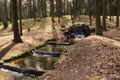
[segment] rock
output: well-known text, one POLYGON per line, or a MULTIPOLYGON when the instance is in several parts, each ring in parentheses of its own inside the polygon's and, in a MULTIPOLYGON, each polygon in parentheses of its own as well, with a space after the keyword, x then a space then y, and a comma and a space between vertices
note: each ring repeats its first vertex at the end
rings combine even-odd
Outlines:
POLYGON ((84 24, 80 25, 81 24, 75 24, 77 25, 72 25, 67 32, 64 32, 64 35, 68 38, 66 39, 73 38, 77 38, 75 37, 79 38, 83 38, 89 36, 93 31, 94 33, 95 29, 90 29, 89 26, 84 24))

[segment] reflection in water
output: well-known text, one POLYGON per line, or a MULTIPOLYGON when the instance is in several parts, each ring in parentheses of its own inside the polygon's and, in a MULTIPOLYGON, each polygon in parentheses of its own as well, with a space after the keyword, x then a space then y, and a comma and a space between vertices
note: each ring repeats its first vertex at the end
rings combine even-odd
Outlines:
POLYGON ((47 45, 37 50, 43 51, 56 52, 62 52, 66 50, 67 48, 67 46, 57 45, 47 45))
MULTIPOLYGON (((10 62, 10 64, 11 64, 18 67, 28 69, 36 70, 40 70, 40 71, 53 69, 53 66, 58 59, 58 58, 47 56, 39 56, 39 54, 37 55, 38 54, 34 55, 34 54, 27 57, 20 59, 10 62)), ((41 51, 54 52, 64 52, 62 51, 66 50, 67 47, 65 46, 61 46, 51 45, 47 45, 37 50, 41 51)))
POLYGON ((36 70, 40 70, 40 71, 53 69, 53 66, 54 64, 57 60, 57 58, 49 57, 40 57, 31 56, 21 59, 13 61, 11 63, 18 67, 28 69, 36 70))

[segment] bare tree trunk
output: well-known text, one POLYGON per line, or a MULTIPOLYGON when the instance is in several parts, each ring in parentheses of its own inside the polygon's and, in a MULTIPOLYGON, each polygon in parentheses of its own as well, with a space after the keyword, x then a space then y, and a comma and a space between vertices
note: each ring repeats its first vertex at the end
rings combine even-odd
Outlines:
POLYGON ((119 4, 120 1, 118 0, 116 0, 117 9, 116 16, 116 27, 119 27, 119 14, 120 10, 119 12, 120 6, 120 2, 119 4))
POLYGON ((51 20, 53 24, 55 22, 54 17, 55 17, 54 4, 54 0, 50 0, 50 8, 51 20))
POLYGON ((38 0, 38 13, 40 20, 42 17, 42 11, 41 13, 42 8, 40 7, 42 7, 40 3, 41 3, 41 0, 38 0))
POLYGON ((64 0, 63 11, 64 15, 66 15, 66 7, 65 9, 66 5, 65 7, 66 3, 66 0, 64 0))
POLYGON ((91 27, 92 25, 92 15, 91 6, 91 2, 92 4, 91 0, 89 0, 89 15, 90 23, 89 23, 91 27))
POLYGON ((60 0, 56 0, 56 14, 58 17, 58 23, 60 23, 60 19, 62 15, 62 6, 61 8, 62 4, 62 1, 60 0))
POLYGON ((20 35, 22 36, 23 35, 22 32, 22 7, 21 9, 22 5, 21 3, 23 3, 21 1, 23 0, 19 0, 19 19, 20 23, 19 21, 20 25, 19 24, 20 28, 20 35))
POLYGON ((4 27, 5 30, 8 26, 8 17, 7 13, 8 15, 7 6, 7 0, 4 0, 4 4, 3 17, 3 22, 2 20, 4 27))
POLYGON ((11 24, 12 22, 12 5, 11 0, 9 6, 10 11, 10 15, 9 16, 11 24))
POLYGON ((46 4, 46 0, 41 0, 41 9, 42 17, 45 18, 47 14, 46 7, 47 9, 46 4))
POLYGON ((74 23, 75 15, 74 17, 75 12, 74 7, 75 9, 75 0, 73 0, 72 3, 73 5, 71 11, 71 16, 72 24, 74 24, 74 23))
POLYGON ((28 0, 29 8, 29 18, 32 18, 32 7, 31 0, 28 0))
POLYGON ((99 0, 95 0, 95 10, 96 14, 95 12, 96 16, 96 30, 95 31, 97 35, 103 35, 101 26, 100 13, 100 1, 99 0))
POLYGON ((36 19, 36 0, 33 0, 33 18, 36 19))
POLYGON ((105 30, 107 30, 106 27, 106 7, 107 1, 106 0, 102 0, 103 8, 102 6, 103 10, 102 8, 103 12, 102 10, 103 14, 103 19, 102 17, 103 21, 102 19, 103 23, 102 21, 103 26, 103 30, 107 31, 105 30))
POLYGON ((16 43, 22 42, 22 39, 20 38, 18 24, 18 17, 17 4, 17 0, 11 0, 12 4, 12 10, 13 18, 12 23, 14 36, 13 42, 18 42, 16 43))

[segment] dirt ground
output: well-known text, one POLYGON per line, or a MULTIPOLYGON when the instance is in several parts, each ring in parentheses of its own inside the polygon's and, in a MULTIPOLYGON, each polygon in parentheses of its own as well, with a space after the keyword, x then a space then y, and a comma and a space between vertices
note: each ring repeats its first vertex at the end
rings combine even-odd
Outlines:
POLYGON ((120 41, 120 30, 116 30, 114 25, 110 26, 108 26, 112 24, 107 24, 108 28, 109 28, 108 31, 104 31, 104 37, 100 36, 93 35, 83 39, 78 40, 77 39, 75 44, 71 46, 67 53, 61 58, 56 68, 56 69, 50 71, 42 76, 40 76, 38 80, 120 80, 120 41))
POLYGON ((35 31, 25 32, 21 38, 22 38, 23 42, 24 43, 18 43, 20 44, 14 43, 12 42, 13 38, 13 35, 11 34, 4 36, 0 37, 0 58, 2 62, 3 60, 8 58, 14 56, 21 54, 23 52, 27 51, 31 49, 32 49, 36 48, 34 47, 45 41, 46 40, 56 38, 62 38, 62 35, 57 35, 61 33, 60 32, 57 28, 53 30, 52 28, 47 28, 49 29, 40 29, 36 31, 35 29, 35 31), (52 34, 55 33, 55 35, 52 34))
POLYGON ((58 65, 56 69, 51 71, 50 71, 44 75, 39 78, 39 80, 120 80, 120 42, 107 38, 98 36, 90 36, 90 37, 83 39, 75 41, 77 42, 73 45, 72 45, 67 53, 65 53, 65 56, 61 58, 61 60, 58 65))

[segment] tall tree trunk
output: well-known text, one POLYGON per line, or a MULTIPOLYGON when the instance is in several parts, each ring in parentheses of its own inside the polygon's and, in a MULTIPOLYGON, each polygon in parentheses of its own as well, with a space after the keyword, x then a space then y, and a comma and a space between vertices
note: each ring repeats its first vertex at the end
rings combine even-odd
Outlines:
POLYGON ((91 5, 92 7, 91 2, 92 4, 91 0, 89 0, 89 15, 90 23, 89 23, 91 27, 92 25, 92 16, 91 5))
POLYGON ((103 15, 102 22, 103 26, 103 30, 107 31, 105 30, 107 30, 106 27, 106 7, 107 1, 106 0, 102 0, 103 7, 102 8, 103 12, 102 10, 103 15))
POLYGON ((10 11, 10 15, 9 16, 11 24, 12 22, 12 5, 11 0, 9 6, 10 11))
POLYGON ((28 0, 29 8, 29 18, 32 18, 32 7, 31 0, 28 0))
POLYGON ((74 20, 75 16, 74 13, 75 15, 75 9, 74 11, 75 7, 75 0, 73 0, 72 3, 73 5, 71 11, 71 16, 72 24, 74 24, 74 20))
POLYGON ((95 0, 95 8, 96 20, 96 31, 95 29, 96 35, 103 35, 101 26, 100 13, 100 0, 95 0))
POLYGON ((42 17, 45 18, 47 14, 46 7, 47 9, 46 4, 46 0, 41 0, 41 5, 42 11, 41 9, 42 17))
POLYGON ((38 7, 38 15, 40 19, 42 18, 42 14, 41 9, 42 11, 41 4, 41 0, 38 0, 38 5, 37 3, 38 7))
POLYGON ((22 42, 22 39, 20 38, 18 24, 18 13, 17 8, 18 10, 17 5, 17 0, 11 0, 12 4, 12 10, 13 18, 12 23, 14 36, 13 42, 18 42, 16 43, 22 42))
POLYGON ((120 6, 120 2, 119 4, 120 1, 118 0, 116 0, 117 9, 116 16, 116 27, 119 27, 119 14, 120 10, 119 12, 120 6))
POLYGON ((47 10, 46 7, 47 9, 46 1, 48 0, 44 0, 44 17, 47 17, 47 10))
POLYGON ((53 24, 55 22, 54 17, 55 17, 54 4, 54 0, 50 0, 50 8, 51 20, 53 24))
POLYGON ((36 19, 36 0, 33 0, 33 18, 36 19))
POLYGON ((60 23, 60 19, 62 15, 62 6, 61 8, 62 4, 62 1, 60 0, 56 0, 56 14, 58 17, 58 23, 60 23))
POLYGON ((112 3, 111 5, 110 0, 108 0, 108 4, 109 14, 108 12, 109 16, 109 20, 111 21, 112 19, 111 15, 112 17, 112 3))
POLYGON ((66 15, 66 5, 65 7, 66 3, 66 0, 64 0, 63 11, 64 15, 66 15))
POLYGON ((4 4, 3 17, 3 22, 4 28, 5 30, 8 26, 8 17, 7 13, 8 15, 7 6, 7 0, 4 0, 4 4))
POLYGON ((20 28, 20 35, 22 36, 23 35, 22 30, 22 2, 21 1, 23 0, 19 0, 19 19, 20 23, 19 21, 20 25, 19 24, 20 28))

